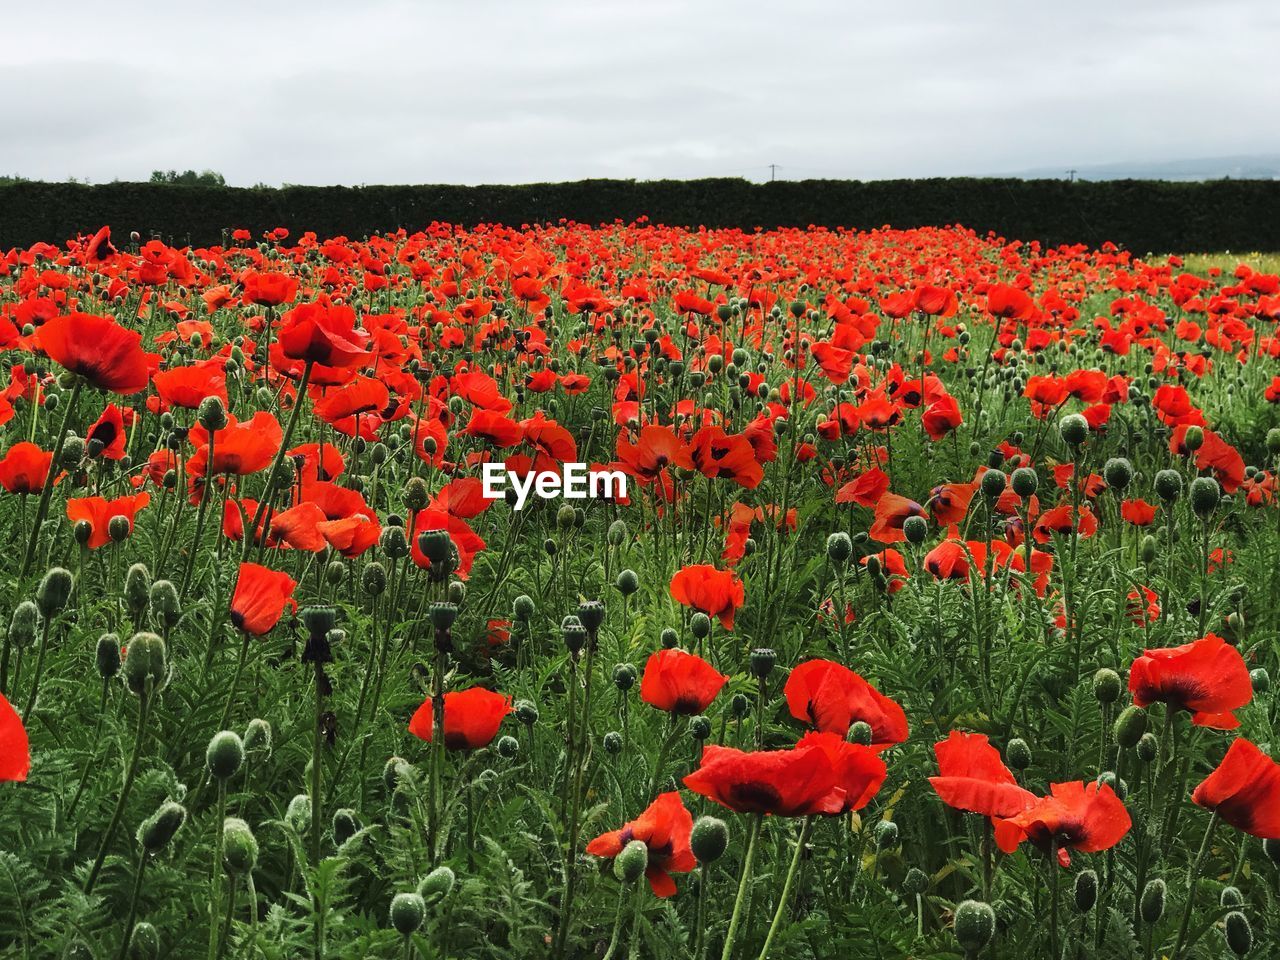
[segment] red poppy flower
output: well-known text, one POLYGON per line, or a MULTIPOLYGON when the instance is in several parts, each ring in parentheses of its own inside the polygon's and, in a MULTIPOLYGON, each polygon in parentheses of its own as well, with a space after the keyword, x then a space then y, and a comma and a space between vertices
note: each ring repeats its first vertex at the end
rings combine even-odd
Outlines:
POLYGON ((784 693, 791 715, 797 719, 813 725, 817 730, 845 736, 853 722, 866 722, 872 729, 871 746, 878 751, 907 740, 908 726, 904 711, 898 703, 882 694, 858 674, 838 663, 822 659, 814 659, 800 664, 792 671, 785 684, 784 693))
MULTIPOLYGON (((479 687, 444 694, 445 747, 450 750, 478 749, 487 745, 496 735, 504 718, 511 712, 513 698, 479 687)), ((428 698, 415 712, 409 723, 409 732, 427 742, 432 742, 434 717, 432 700, 428 698)))
POLYGON ((1144 527, 1154 522, 1158 507, 1141 499, 1127 499, 1122 501, 1120 514, 1123 520, 1130 525, 1144 527))
POLYGON ((25 781, 30 769, 31 761, 28 736, 21 719, 4 695, 0 693, 0 781, 25 781))
POLYGON ((244 302, 267 306, 277 306, 291 302, 295 299, 298 290, 299 282, 297 278, 281 272, 270 272, 248 271, 241 278, 243 289, 242 298, 244 302))
POLYGON ((228 403, 225 367, 225 362, 221 357, 213 360, 188 366, 175 367, 156 373, 152 379, 158 395, 166 405, 195 410, 208 397, 218 397, 225 407, 228 403))
POLYGON ((133 529, 136 513, 150 503, 150 493, 142 492, 108 501, 100 496, 67 499, 66 510, 68 519, 73 525, 83 520, 90 524, 91 532, 87 543, 88 549, 97 549, 110 542, 109 529, 110 521, 119 515, 127 519, 130 533, 133 529))
POLYGON ((1160 701, 1174 709, 1192 711, 1192 722, 1197 725, 1227 730, 1239 727, 1239 722, 1232 713, 1252 700, 1252 684, 1248 668, 1238 650, 1213 633, 1180 647, 1145 650, 1143 655, 1135 660, 1130 668, 1129 685, 1136 706, 1143 707, 1160 701))
POLYGON ((351 558, 361 555, 378 542, 381 532, 381 527, 376 518, 371 518, 362 514, 356 514, 351 516, 319 522, 316 527, 327 543, 346 557, 351 558))
POLYGON ((335 368, 351 367, 369 358, 365 345, 369 338, 367 333, 357 328, 354 309, 346 305, 336 305, 325 302, 312 302, 295 306, 284 314, 278 333, 278 342, 285 358, 335 368))
POLYGON ((812 746, 779 750, 746 752, 733 748, 709 745, 704 748, 699 768, 683 779, 684 785, 693 791, 739 813, 762 813, 781 816, 798 816, 840 813, 844 803, 845 791, 837 783, 838 770, 825 750, 812 746))
POLYGON ((730 479, 747 489, 755 489, 763 478, 763 468, 757 458, 754 446, 747 437, 741 434, 727 434, 720 426, 710 425, 698 430, 690 440, 690 455, 694 468, 710 479, 723 478, 730 479))
POLYGON ((663 649, 651 655, 647 661, 641 684, 640 694, 643 701, 659 709, 680 715, 694 715, 703 713, 728 681, 728 676, 721 674, 702 658, 678 649, 663 649))
POLYGON ((47 480, 53 453, 41 450, 39 446, 31 442, 23 441, 11 447, 0 462, 0 483, 9 493, 28 494, 41 493, 47 480))
POLYGON ((48 356, 69 371, 82 377, 94 387, 123 395, 133 394, 146 388, 150 376, 147 358, 141 347, 141 333, 121 327, 113 319, 82 313, 73 313, 51 319, 38 329, 35 336, 37 344, 48 356))
POLYGON ((995 838, 998 847, 1005 853, 1012 853, 1023 840, 1029 840, 1039 848, 1047 851, 1056 844, 1058 863, 1065 868, 1070 864, 1070 849, 1089 853, 1107 850, 1120 842, 1131 827, 1131 819, 1123 803, 1108 784, 1071 782, 1051 784, 1049 796, 1036 799, 1030 806, 1011 817, 995 820, 995 838))
POLYGON ((636 442, 630 442, 621 433, 617 440, 617 456, 625 471, 643 483, 650 483, 670 465, 694 469, 689 449, 670 427, 651 425, 640 428, 636 442))
POLYGON ((270 520, 268 528, 267 543, 272 546, 284 545, 292 549, 316 553, 325 549, 326 541, 318 526, 328 519, 323 510, 316 504, 310 501, 303 501, 290 508, 275 514, 270 520))
POLYGON ((615 858, 631 841, 642 841, 648 849, 648 864, 645 874, 655 895, 664 898, 676 893, 676 885, 670 874, 691 872, 697 864, 690 847, 693 817, 685 807, 678 792, 670 791, 659 795, 639 817, 627 823, 619 830, 611 831, 598 836, 587 845, 586 852, 596 857, 615 858))
POLYGON ((278 452, 283 439, 283 431, 278 420, 269 412, 259 411, 248 422, 238 423, 230 417, 228 426, 215 432, 213 436, 213 463, 209 463, 210 444, 208 432, 199 426, 190 432, 190 440, 198 446, 187 464, 188 473, 194 476, 204 476, 228 474, 246 475, 260 471, 270 466, 278 452))
POLYGON ((236 628, 248 634, 261 635, 268 633, 280 620, 286 608, 297 611, 297 604, 292 595, 297 583, 288 575, 254 563, 245 562, 240 564, 236 585, 230 604, 230 614, 232 622, 236 628))
POLYGON ((952 730, 947 739, 934 744, 940 775, 928 778, 941 800, 953 808, 992 817, 1012 817, 1037 802, 1034 794, 1018 785, 1013 773, 1006 767, 995 747, 991 746, 987 736, 952 730))
POLYGON ((121 460, 125 455, 126 433, 123 414, 120 408, 113 403, 109 403, 96 422, 88 427, 85 438, 88 443, 95 441, 102 445, 98 456, 115 461, 121 460))
POLYGON ((905 497, 891 493, 886 493, 876 503, 873 523, 868 532, 869 537, 881 543, 889 544, 902 542, 906 539, 901 529, 907 518, 914 516, 923 516, 925 511, 921 505, 905 497))
POLYGON ((671 596, 679 603, 718 619, 724 629, 732 631, 736 612, 745 602, 745 588, 732 571, 722 571, 709 564, 688 565, 675 573, 669 585, 671 596))
POLYGON ((508 448, 519 444, 523 438, 524 432, 519 423, 502 414, 477 407, 472 413, 470 420, 462 432, 464 435, 477 437, 498 448, 508 448))
POLYGON ((1280 766, 1251 742, 1239 737, 1232 743, 1218 767, 1196 787, 1192 795, 1193 802, 1216 813, 1237 829, 1256 837, 1280 840, 1280 766))
POLYGON ((814 749, 824 753, 834 772, 836 789, 842 795, 837 815, 863 809, 881 788, 887 775, 886 765, 871 747, 847 742, 843 736, 827 732, 816 731, 805 734, 797 744, 797 750, 814 749))

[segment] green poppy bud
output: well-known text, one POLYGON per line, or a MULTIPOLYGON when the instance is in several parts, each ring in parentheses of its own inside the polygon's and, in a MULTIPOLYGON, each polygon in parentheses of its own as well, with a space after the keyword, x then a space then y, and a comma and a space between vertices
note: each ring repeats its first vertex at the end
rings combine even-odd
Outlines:
POLYGON ((847 733, 846 739, 851 743, 869 746, 872 741, 873 731, 870 725, 863 721, 857 721, 851 725, 847 733))
POLYGON ((1255 693, 1262 694, 1269 691, 1269 672, 1264 668, 1259 667, 1250 672, 1252 684, 1255 693))
POLYGON ((181 604, 178 592, 173 583, 166 579, 154 581, 150 588, 150 605, 154 615, 160 623, 166 627, 171 628, 176 625, 181 616, 181 604))
POLYGON ((425 905, 423 897, 416 893, 398 893, 393 897, 390 907, 390 920, 393 927, 402 937, 409 938, 420 929, 425 919, 425 905))
POLYGON ((616 731, 608 731, 604 736, 602 740, 603 746, 606 753, 611 756, 616 756, 621 753, 624 745, 623 739, 620 733, 616 731))
POLYGON ((566 648, 572 656, 577 656, 585 646, 588 636, 587 630, 576 616, 571 615, 564 618, 561 624, 562 638, 566 648))
POLYGON ((384 763, 382 778, 384 788, 388 794, 394 793, 401 780, 409 776, 412 768, 408 762, 402 758, 393 755, 384 763))
POLYGON ((674 628, 664 628, 659 634, 660 645, 665 649, 672 649, 679 645, 679 634, 674 628))
POLYGON ((1005 491, 1008 479, 1002 471, 994 469, 989 469, 983 475, 981 481, 981 491, 984 497, 993 500, 998 499, 1005 491))
POLYGON ((167 649, 163 638, 153 633, 141 632, 135 634, 127 644, 127 651, 123 665, 123 674, 127 685, 134 694, 141 696, 149 692, 155 692, 163 688, 168 678, 167 649))
POLYGON ((434 902, 445 899, 453 890, 456 880, 455 873, 450 867, 442 865, 429 872, 418 885, 417 892, 428 902, 434 902))
POLYGON ((1141 539, 1139 550, 1140 558, 1144 564, 1149 564, 1154 561, 1158 553, 1158 543, 1155 537, 1151 534, 1147 534, 1141 539))
POLYGON ((97 672, 102 679, 109 680, 117 675, 121 666, 121 657, 120 642, 118 636, 114 634, 103 634, 98 641, 95 653, 97 672))
POLYGON ((1154 481, 1154 489, 1158 496, 1167 503, 1172 503, 1181 497, 1183 489, 1183 483, 1182 476, 1177 472, 1171 469, 1162 469, 1156 475, 1154 481))
POLYGON ((634 685, 637 679, 637 670, 631 663, 624 663, 615 665, 613 673, 613 681, 617 689, 624 692, 630 690, 634 685))
POLYGON ((157 930, 151 923, 143 921, 135 924, 129 943, 129 949, 128 954, 129 960, 156 960, 160 955, 160 939, 157 930))
POLYGON ((124 594, 127 608, 132 615, 137 617, 145 610, 149 602, 149 596, 151 584, 151 575, 145 564, 137 563, 130 566, 126 574, 124 594))
POLYGON ((705 613, 697 612, 692 615, 690 619, 690 631, 696 639, 703 639, 709 635, 711 628, 711 622, 709 617, 705 613))
POLYGON ((1154 734, 1147 732, 1140 737, 1135 747, 1135 753, 1139 760, 1144 763, 1150 763, 1155 759, 1158 751, 1158 741, 1154 734))
POLYGON ((535 604, 531 597, 522 594, 516 597, 513 603, 513 615, 516 620, 523 623, 527 623, 532 617, 535 611, 535 604))
POLYGON ((690 718, 689 725, 689 731, 692 738, 696 741, 700 742, 706 740, 711 734, 712 728, 711 721, 705 716, 700 715, 690 718))
POLYGON ((1147 882, 1140 899, 1140 916, 1145 923, 1152 924, 1159 922, 1164 912, 1166 893, 1166 884, 1162 879, 1156 878, 1147 882))
POLYGON ((155 856, 165 848, 185 822, 187 811, 181 804, 167 800, 146 820, 142 823, 137 832, 137 840, 151 856, 155 856))
POLYGON ((47 572, 39 583, 36 593, 36 603, 42 616, 47 619, 53 619, 67 606, 74 586, 74 579, 71 572, 61 567, 54 567, 47 572))
POLYGON ((1200 449, 1203 444, 1204 438, 1203 428, 1194 424, 1187 427, 1182 440, 1182 446, 1191 453, 1194 453, 1200 449))
POLYGON ((1251 950, 1253 943, 1253 933, 1249 922, 1245 914, 1239 911, 1231 911, 1224 918, 1224 928, 1225 938, 1230 949, 1238 956, 1244 956, 1251 950))
POLYGON ((121 515, 117 515, 110 518, 108 522, 108 534, 110 539, 115 543, 120 543, 127 539, 132 531, 132 524, 128 517, 121 515))
POLYGON ((394 561, 405 558, 410 552, 407 537, 403 528, 397 525, 389 525, 383 529, 379 539, 379 546, 384 555, 390 560, 394 561))
MULTIPOLYGON (((923 516, 911 516, 905 520, 902 528, 905 539, 913 545, 918 545, 926 539, 928 532, 928 522, 923 516)), ((879 558, 874 555, 868 557, 868 568, 874 562, 877 567, 879 566, 879 558)))
POLYGON ((1098 878, 1096 872, 1090 869, 1086 869, 1077 874, 1074 886, 1074 901, 1076 909, 1081 913, 1087 913, 1095 904, 1098 891, 1098 878))
POLYGON ((288 804, 284 818, 287 824, 298 834, 305 834, 310 826, 312 811, 312 803, 310 797, 304 793, 294 796, 288 804))
POLYGON ((206 753, 206 765, 211 776, 217 781, 227 781, 237 773, 244 760, 245 750, 243 742, 238 734, 232 731, 224 730, 214 735, 209 742, 206 753))
POLYGON ((1025 740, 1017 737, 1009 741, 1006 747, 1005 756, 1009 766, 1014 770, 1021 771, 1025 770, 1031 765, 1033 758, 1031 749, 1025 740))
POLYGON ((539 712, 533 703, 527 700, 519 700, 514 705, 514 713, 518 721, 525 726, 532 726, 539 720, 539 712))
POLYGON ((723 855, 728 845, 728 828, 724 820, 711 816, 701 816, 693 825, 690 841, 691 848, 698 862, 703 865, 713 863, 723 855))
POLYGON ((928 875, 918 868, 912 867, 907 872, 903 880, 902 887, 905 893, 912 895, 921 895, 928 889, 930 884, 928 875))
POLYGON ((895 846, 898 840, 899 832, 897 824, 890 820, 881 820, 876 823, 874 830, 874 838, 877 848, 886 849, 895 846))
POLYGON ((1087 420, 1081 414, 1070 414, 1061 418, 1058 425, 1060 434, 1064 442, 1073 447, 1077 447, 1085 442, 1089 434, 1089 428, 1087 420))
POLYGON ((1133 477, 1133 464, 1125 457, 1115 457, 1107 460, 1103 469, 1103 477, 1109 488, 1118 493, 1127 488, 1133 477))
POLYGON ((840 565, 846 564, 852 555, 853 549, 852 541, 847 533, 841 531, 829 535, 826 546, 828 558, 835 564, 840 565))
POLYGON ((258 844, 248 824, 242 819, 228 816, 223 823, 223 867, 231 875, 246 876, 256 868, 259 852, 258 844))
POLYGON ((515 737, 509 735, 505 735, 498 739, 496 746, 498 754, 503 758, 509 760, 515 758, 519 752, 519 744, 515 737))
POLYGON ((1114 724, 1113 731, 1117 741, 1121 747, 1128 749, 1134 747, 1146 730, 1147 722, 1147 716, 1143 709, 1132 705, 1121 711, 1114 724))
POLYGON ((627 538, 628 534, 628 527, 624 520, 619 519, 612 522, 609 527, 607 533, 607 541, 609 545, 614 547, 621 546, 627 538))
POLYGON ((362 586, 367 594, 375 597, 380 595, 385 591, 388 581, 386 569, 379 561, 373 561, 366 565, 361 575, 362 586))
POLYGON ((1028 498, 1035 494, 1038 488, 1038 476, 1035 470, 1029 467, 1021 467, 1012 473, 1012 484, 1015 494, 1024 499, 1028 498))
POLYGON ((745 718, 750 713, 750 701, 746 695, 741 693, 733 694, 733 696, 730 701, 730 709, 733 717, 740 720, 745 718))
POLYGON ((27 647, 33 644, 36 639, 39 610, 34 602, 26 600, 18 604, 13 613, 8 633, 9 638, 12 643, 20 648, 27 647))
POLYGON ((648 847, 642 840, 631 840, 614 859, 613 869, 616 879, 625 884, 633 883, 642 876, 648 865, 648 847))
POLYGON ((1242 906, 1244 902, 1243 896, 1240 890, 1234 886, 1225 886, 1220 893, 1220 905, 1226 907, 1235 907, 1242 906))
POLYGON ((1093 692, 1096 700, 1102 704, 1109 704, 1114 702, 1119 698, 1122 687, 1121 678, 1117 672, 1109 668, 1101 668, 1095 673, 1093 683, 1093 692))
POLYGON ((634 570, 628 569, 624 569, 617 574, 615 581, 615 585, 619 592, 625 596, 629 596, 637 592, 640 586, 638 574, 634 570))
MULTIPOLYGON (((425 508, 429 500, 429 491, 425 481, 419 477, 411 477, 406 483, 403 490, 403 502, 408 510, 416 512, 425 508)), ((438 531, 447 539, 447 534, 442 531, 438 531)))
POLYGON ((203 399, 200 403, 197 410, 197 422, 208 431, 215 431, 224 429, 228 422, 226 411, 221 399, 215 396, 210 396, 203 399))
POLYGON ((251 720, 247 726, 243 740, 246 751, 251 754, 258 754, 269 755, 272 750, 272 728, 269 722, 263 719, 256 718, 251 720))
POLYGON ((356 834, 362 829, 359 817, 355 810, 348 808, 340 808, 334 812, 331 827, 335 845, 340 846, 356 834))
POLYGON ((1221 489, 1217 481, 1210 477, 1197 477, 1190 485, 1190 500, 1194 513, 1203 520, 1212 514, 1217 507, 1221 499, 1221 489))
POLYGON ((965 951, 971 954, 975 954, 983 949, 991 940, 995 932, 995 912, 989 904, 972 900, 966 900, 957 905, 954 915, 954 930, 958 942, 965 951))

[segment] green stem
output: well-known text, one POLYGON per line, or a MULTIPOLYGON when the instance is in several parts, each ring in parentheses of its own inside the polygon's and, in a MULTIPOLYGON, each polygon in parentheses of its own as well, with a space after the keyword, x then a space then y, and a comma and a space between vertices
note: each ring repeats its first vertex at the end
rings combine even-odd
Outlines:
POLYGON ((793 855, 770 927, 760 953, 758 960, 766 960, 774 939, 783 926, 792 888, 803 852, 811 831, 815 816, 811 814, 804 818, 799 836, 796 841, 793 855))
POLYGON ((1181 960, 1183 947, 1188 930, 1194 903, 1195 885, 1199 878, 1215 831, 1219 821, 1216 811, 1212 813, 1204 834, 1195 863, 1189 876, 1187 897, 1174 949, 1171 955, 1174 960, 1181 960))
POLYGON ((151 683, 147 680, 147 686, 140 698, 138 716, 133 750, 126 771, 126 775, 110 821, 100 843, 99 849, 85 885, 85 893, 90 894, 96 884, 115 833, 123 816, 123 812, 134 783, 143 748, 145 724, 149 709, 151 693, 151 683))
POLYGON ((148 859, 145 847, 140 854, 130 901, 130 905, 118 959, 123 960, 127 957, 133 934, 138 902, 148 859))
POLYGON ((751 828, 734 905, 720 960, 731 960, 734 941, 742 916, 747 891, 749 886, 754 855, 757 842, 762 825, 763 814, 756 814, 751 828))
POLYGON ((31 529, 18 579, 21 583, 29 571, 37 550, 40 532, 50 504, 57 470, 61 461, 61 455, 64 448, 68 425, 84 383, 82 378, 76 377, 57 433, 48 475, 42 489, 34 523, 31 529))

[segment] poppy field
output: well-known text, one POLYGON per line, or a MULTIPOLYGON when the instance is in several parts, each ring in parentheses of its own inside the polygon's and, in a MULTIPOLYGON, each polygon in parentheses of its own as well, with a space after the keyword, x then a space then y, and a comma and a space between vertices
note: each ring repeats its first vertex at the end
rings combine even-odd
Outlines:
POLYGON ((179 248, 110 232, 0 252, 0 523, 9 546, 0 569, 0 956, 82 958, 1110 958, 1276 956, 1280 861, 1280 766, 1272 760, 1279 593, 1280 275, 1240 262, 1009 241, 959 228, 694 230, 645 223, 450 226, 355 239, 234 230, 220 247, 179 248), (579 499, 554 484, 577 468, 625 481, 579 499), (489 496, 486 463, 520 487, 489 496))

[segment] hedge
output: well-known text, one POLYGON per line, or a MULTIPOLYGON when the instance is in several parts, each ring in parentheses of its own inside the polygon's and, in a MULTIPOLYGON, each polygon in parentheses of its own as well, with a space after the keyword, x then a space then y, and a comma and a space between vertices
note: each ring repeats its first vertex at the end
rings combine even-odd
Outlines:
POLYGON ((564 183, 490 186, 422 185, 415 186, 232 188, 133 183, 94 185, 24 182, 0 186, 0 250, 45 241, 57 243, 108 223, 118 237, 134 230, 181 244, 210 245, 221 241, 226 228, 247 227, 257 234, 277 226, 329 236, 359 237, 394 228, 418 229, 433 221, 519 225, 565 219, 594 224, 647 217, 654 223, 706 227, 840 226, 862 228, 959 224, 1012 239, 1099 245, 1109 240, 1141 253, 1155 251, 1280 250, 1280 181, 1234 180, 1187 183, 1156 181, 1081 181, 954 178, 863 182, 836 180, 781 181, 757 184, 741 179, 674 181, 590 180, 564 183))

